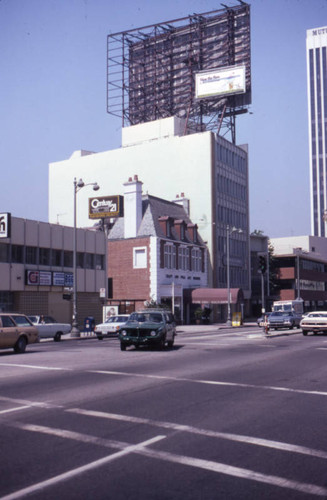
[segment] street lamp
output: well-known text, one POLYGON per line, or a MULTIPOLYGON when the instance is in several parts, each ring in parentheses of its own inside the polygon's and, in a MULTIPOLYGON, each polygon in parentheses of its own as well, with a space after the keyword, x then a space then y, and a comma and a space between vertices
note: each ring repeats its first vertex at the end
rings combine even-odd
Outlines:
POLYGON ((96 182, 94 183, 89 183, 85 184, 81 178, 78 182, 75 176, 74 181, 74 223, 73 246, 73 308, 72 325, 72 329, 70 335, 73 337, 80 337, 80 332, 78 327, 77 314, 77 239, 76 216, 76 206, 77 194, 84 186, 92 185, 94 191, 99 190, 99 186, 96 182))
POLYGON ((227 224, 227 243, 226 247, 227 253, 227 295, 228 293, 227 301, 228 305, 227 314, 227 326, 231 326, 232 322, 231 321, 231 310, 230 289, 230 235, 235 232, 240 233, 244 232, 242 230, 235 227, 231 227, 227 224))

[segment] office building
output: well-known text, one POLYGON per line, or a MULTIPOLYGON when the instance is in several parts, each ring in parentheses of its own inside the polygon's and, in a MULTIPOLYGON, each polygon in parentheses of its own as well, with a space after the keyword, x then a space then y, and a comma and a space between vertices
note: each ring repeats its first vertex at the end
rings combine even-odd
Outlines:
POLYGON ((311 203, 311 231, 314 236, 326 236, 327 232, 326 226, 327 222, 327 26, 319 28, 311 29, 307 30, 306 46, 307 54, 307 74, 308 96, 309 143, 310 177, 311 203))
MULTIPOLYGON (((76 152, 68 159, 49 165, 49 214, 50 222, 56 222, 59 216, 60 223, 73 225, 73 179, 82 177, 85 182, 97 181, 100 185, 99 198, 122 194, 122 185, 130 177, 138 176, 143 181, 143 192, 172 201, 185 196, 189 201, 189 217, 198 227, 199 234, 208 247, 208 286, 215 288, 227 288, 227 238, 229 242, 230 288, 243 288, 245 300, 250 298, 249 220, 248 193, 248 155, 246 146, 237 146, 224 138, 210 131, 188 134, 186 120, 174 116, 152 122, 122 128, 122 148, 98 153, 76 152)), ((88 212, 88 198, 91 194, 83 189, 79 194, 77 226, 91 225, 88 212)))

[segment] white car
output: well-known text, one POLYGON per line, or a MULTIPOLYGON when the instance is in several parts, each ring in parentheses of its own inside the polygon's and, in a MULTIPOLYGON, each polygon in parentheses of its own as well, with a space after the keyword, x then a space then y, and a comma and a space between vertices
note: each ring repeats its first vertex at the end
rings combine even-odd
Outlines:
POLYGON ((303 335, 307 335, 308 332, 318 333, 319 332, 323 333, 327 332, 327 311, 315 311, 307 314, 303 317, 300 323, 300 326, 302 330, 303 335))
POLYGON ((129 315, 127 314, 121 314, 119 315, 111 316, 103 323, 96 325, 94 332, 99 340, 102 340, 104 336, 109 336, 117 333, 120 328, 128 321, 129 315))
POLYGON ((71 325, 64 323, 58 323, 55 319, 50 316, 40 315, 30 315, 29 317, 30 321, 36 326, 39 335, 39 339, 48 338, 53 338, 57 342, 61 340, 61 336, 71 332, 71 325))

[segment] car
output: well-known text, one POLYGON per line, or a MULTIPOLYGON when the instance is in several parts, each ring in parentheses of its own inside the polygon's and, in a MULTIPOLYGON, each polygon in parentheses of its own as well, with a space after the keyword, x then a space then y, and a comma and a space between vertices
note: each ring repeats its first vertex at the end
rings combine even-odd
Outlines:
POLYGON ((299 326, 301 318, 300 316, 293 313, 294 312, 280 311, 275 311, 270 314, 268 321, 268 328, 275 329, 275 330, 283 328, 293 329, 294 327, 299 326))
POLYGON ((49 338, 53 338, 57 342, 61 340, 61 336, 71 332, 71 325, 68 323, 60 323, 56 321, 53 317, 46 315, 28 315, 30 320, 36 327, 38 331, 39 337, 40 339, 49 338))
POLYGON ((327 311, 314 311, 306 314, 302 319, 300 323, 300 327, 301 327, 303 335, 307 335, 309 332, 313 332, 315 334, 319 332, 323 333, 327 332, 327 311))
POLYGON ((127 346, 133 345, 136 349, 142 346, 156 346, 163 350, 166 344, 170 347, 173 346, 176 333, 176 323, 172 313, 163 309, 147 309, 132 313, 125 325, 119 329, 118 336, 120 340, 120 346, 122 351, 125 351, 127 346))
POLYGON ((128 314, 121 314, 115 315, 110 317, 103 323, 96 325, 94 332, 99 340, 102 340, 104 336, 108 336, 117 335, 119 329, 124 326, 128 319, 130 315, 128 314))
POLYGON ((27 315, 15 313, 0 313, 0 349, 13 348, 15 353, 24 353, 27 345, 38 342, 38 333, 37 329, 28 318, 27 315))
POLYGON ((265 318, 266 316, 269 321, 269 316, 273 313, 269 312, 267 312, 263 314, 257 319, 257 324, 259 327, 263 327, 264 325, 265 318))

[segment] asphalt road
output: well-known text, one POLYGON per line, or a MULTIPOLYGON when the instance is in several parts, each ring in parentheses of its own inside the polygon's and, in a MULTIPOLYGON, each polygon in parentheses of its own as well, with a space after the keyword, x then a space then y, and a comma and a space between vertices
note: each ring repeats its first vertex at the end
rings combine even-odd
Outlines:
POLYGON ((48 500, 69 499, 161 500, 306 499, 327 498, 327 439, 326 435, 327 393, 326 367, 327 355, 327 337, 319 335, 304 337, 297 331, 283 332, 278 336, 264 337, 256 326, 230 330, 204 330, 200 325, 198 330, 180 331, 174 348, 162 351, 130 348, 122 353, 116 339, 86 339, 42 343, 28 346, 25 355, 15 355, 10 351, 0 351, 0 417, 1 467, 0 496, 1 500, 25 498, 48 500))

